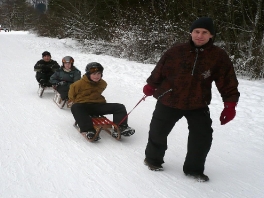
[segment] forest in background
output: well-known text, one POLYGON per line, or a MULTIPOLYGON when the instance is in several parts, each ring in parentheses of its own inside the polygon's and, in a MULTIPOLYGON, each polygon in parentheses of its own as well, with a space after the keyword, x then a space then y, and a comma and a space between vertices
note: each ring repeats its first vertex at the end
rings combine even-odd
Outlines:
POLYGON ((185 42, 190 38, 189 30, 191 23, 199 17, 204 16, 211 17, 214 21, 216 29, 215 44, 225 49, 233 61, 236 72, 239 76, 246 77, 252 79, 264 79, 264 0, 224 0, 220 1, 212 0, 187 0, 183 1, 177 0, 140 0, 136 1, 130 0, 50 0, 47 9, 45 5, 39 5, 38 9, 34 8, 30 2, 26 0, 0 0, 0 24, 10 27, 13 30, 20 30, 31 31, 40 36, 62 38, 71 38, 80 42, 85 50, 91 53, 100 54, 105 54, 140 62, 147 63, 156 63, 159 59, 164 51, 177 42, 185 42))

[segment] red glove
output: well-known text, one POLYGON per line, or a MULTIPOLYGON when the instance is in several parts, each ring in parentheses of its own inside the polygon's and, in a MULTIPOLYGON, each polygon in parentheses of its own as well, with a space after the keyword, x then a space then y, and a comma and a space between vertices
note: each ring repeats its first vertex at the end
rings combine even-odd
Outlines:
POLYGON ((155 90, 155 89, 148 84, 146 84, 143 88, 143 93, 147 96, 152 96, 154 94, 155 90))
POLYGON ((224 102, 224 109, 221 114, 220 119, 221 125, 224 125, 230 121, 235 117, 236 113, 236 112, 235 108, 237 104, 236 102, 224 102))

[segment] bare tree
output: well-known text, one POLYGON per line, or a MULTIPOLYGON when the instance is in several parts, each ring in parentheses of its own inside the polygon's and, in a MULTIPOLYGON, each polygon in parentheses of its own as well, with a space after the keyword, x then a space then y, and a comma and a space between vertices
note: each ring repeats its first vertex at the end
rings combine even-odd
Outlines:
POLYGON ((264 42, 263 34, 264 26, 264 20, 263 11, 264 9, 263 0, 225 0, 221 1, 213 0, 187 0, 183 1, 173 0, 140 0, 136 1, 122 0, 95 0, 91 1, 85 0, 49 0, 48 11, 37 15, 31 10, 21 5, 26 3, 20 0, 0 0, 0 14, 4 16, 0 18, 0 24, 6 22, 16 29, 23 29, 30 20, 34 27, 35 31, 40 35, 60 38, 69 37, 79 40, 87 47, 95 51, 139 61, 143 62, 154 63, 160 57, 161 53, 176 42, 185 42, 189 37, 189 28, 192 21, 202 16, 207 16, 213 18, 215 23, 216 29, 215 43, 226 50, 233 61, 238 74, 249 76, 253 78, 263 78, 264 52, 263 48, 264 42), (19 18, 18 14, 24 17, 19 18))

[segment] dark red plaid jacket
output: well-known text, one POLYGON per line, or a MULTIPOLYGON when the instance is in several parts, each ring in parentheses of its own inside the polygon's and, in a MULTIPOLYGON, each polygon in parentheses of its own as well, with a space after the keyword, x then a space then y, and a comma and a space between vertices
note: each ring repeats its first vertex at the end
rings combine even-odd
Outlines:
POLYGON ((192 42, 181 44, 177 44, 166 51, 155 67, 147 81, 148 84, 156 89, 154 96, 156 98, 162 103, 167 106, 184 110, 188 110, 202 108, 208 106, 211 100, 211 94, 212 82, 214 81, 221 95, 223 102, 238 102, 240 94, 237 89, 238 85, 238 81, 231 61, 226 52, 222 49, 214 45, 211 40, 204 46, 199 48, 195 48, 192 42))

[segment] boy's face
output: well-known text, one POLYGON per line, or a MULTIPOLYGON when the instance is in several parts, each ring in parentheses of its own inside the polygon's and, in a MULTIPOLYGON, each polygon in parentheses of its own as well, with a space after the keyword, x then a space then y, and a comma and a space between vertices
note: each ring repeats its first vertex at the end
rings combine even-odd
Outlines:
POLYGON ((67 62, 63 63, 65 69, 69 70, 70 68, 71 70, 71 63, 70 62, 67 62))
POLYGON ((49 62, 51 60, 51 56, 47 55, 45 55, 44 57, 43 55, 43 59, 45 62, 49 62))
POLYGON ((90 74, 90 79, 95 82, 97 82, 101 79, 102 75, 102 73, 100 72, 93 72, 95 73, 90 74))
POLYGON ((207 29, 201 28, 198 28, 194 29, 191 33, 192 41, 194 42, 195 46, 199 46, 198 47, 203 45, 207 43, 213 36, 207 29))

